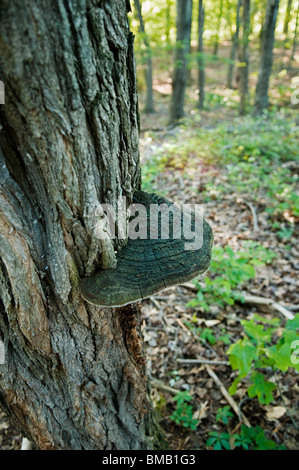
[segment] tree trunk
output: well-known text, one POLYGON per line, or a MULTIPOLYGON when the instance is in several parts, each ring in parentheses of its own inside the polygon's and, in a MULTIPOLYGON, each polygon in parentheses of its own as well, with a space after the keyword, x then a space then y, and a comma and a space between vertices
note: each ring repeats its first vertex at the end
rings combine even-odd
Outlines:
POLYGON ((167 0, 166 9, 166 26, 165 30, 166 42, 167 46, 170 46, 171 42, 170 36, 171 24, 171 0, 167 0))
POLYGON ((275 34, 275 30, 279 6, 279 0, 268 0, 266 16, 262 43, 260 65, 256 90, 254 110, 255 114, 261 113, 264 109, 268 107, 268 95, 269 81, 272 67, 273 55, 273 50, 275 34))
MULTIPOLYGON (((0 75, 5 85, 5 105, 0 106, 1 130, 0 139, 0 337, 5 343, 5 363, 0 366, 0 404, 28 438, 41 449, 151 449, 155 444, 156 430, 149 398, 140 326, 140 312, 137 304, 115 309, 99 308, 85 303, 78 293, 78 280, 101 266, 100 240, 95 236, 96 208, 103 201, 115 206, 118 196, 125 196, 131 201, 134 190, 140 187, 140 175, 138 141, 138 110, 133 42, 128 26, 126 1, 118 0, 100 2, 93 0, 52 0, 50 9, 48 2, 40 0, 2 0, 0 10, 0 75)), ((115 250, 125 243, 125 239, 115 243, 115 250)), ((124 229, 119 219, 118 230, 124 229)))
POLYGON ((297 36, 299 20, 299 4, 298 6, 296 16, 296 20, 294 33, 293 40, 293 45, 291 54, 290 58, 290 62, 289 67, 291 66, 293 59, 294 61, 296 49, 297 43, 297 36))
POLYGON ((285 17, 284 22, 283 32, 286 37, 287 37, 289 28, 289 24, 291 17, 292 4, 292 0, 288 0, 285 17))
POLYGON ((217 54, 218 56, 219 41, 219 37, 221 24, 223 8, 223 0, 220 0, 219 12, 218 14, 217 21, 217 25, 215 37, 213 54, 216 56, 217 54))
POLYGON ((156 110, 154 108, 152 76, 153 72, 151 54, 151 50, 149 42, 146 33, 143 19, 141 6, 139 0, 134 0, 134 4, 137 11, 139 23, 139 30, 142 35, 145 48, 145 53, 146 65, 145 69, 146 91, 146 101, 144 111, 146 113, 152 113, 156 110))
POLYGON ((242 115, 246 114, 247 107, 248 101, 248 89, 249 67, 249 45, 250 23, 250 0, 243 0, 242 28, 242 37, 240 51, 241 52, 239 69, 240 79, 240 114, 242 115))
POLYGON ((236 29, 232 39, 232 45, 229 64, 227 82, 227 87, 231 89, 233 88, 233 79, 235 67, 235 63, 238 46, 239 41, 240 21, 240 10, 242 2, 242 0, 238 0, 237 6, 236 19, 236 29))
POLYGON ((190 51, 191 28, 192 18, 192 0, 177 0, 177 37, 175 57, 174 70, 172 85, 172 93, 171 98, 169 123, 171 124, 181 119, 184 115, 184 109, 185 93, 188 75, 187 60, 187 56, 190 51))
POLYGON ((199 0, 198 23, 198 75, 199 97, 199 109, 203 109, 204 105, 204 98, 205 76, 205 65, 204 54, 203 43, 204 21, 205 13, 204 11, 203 0, 199 0))

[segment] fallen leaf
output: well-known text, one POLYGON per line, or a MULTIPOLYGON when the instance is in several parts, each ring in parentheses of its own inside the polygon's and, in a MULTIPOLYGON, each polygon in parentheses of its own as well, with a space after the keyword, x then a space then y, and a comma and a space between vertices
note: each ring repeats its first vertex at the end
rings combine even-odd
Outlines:
POLYGON ((220 320, 205 320, 205 324, 207 327, 211 327, 215 325, 220 323, 220 320))
POLYGON ((201 403, 200 408, 194 412, 193 417, 194 419, 198 419, 200 421, 207 416, 208 402, 209 401, 204 401, 206 402, 201 403))
POLYGON ((266 414, 266 418, 270 421, 272 421, 281 418, 286 412, 286 408, 282 406, 274 406, 269 409, 266 414))

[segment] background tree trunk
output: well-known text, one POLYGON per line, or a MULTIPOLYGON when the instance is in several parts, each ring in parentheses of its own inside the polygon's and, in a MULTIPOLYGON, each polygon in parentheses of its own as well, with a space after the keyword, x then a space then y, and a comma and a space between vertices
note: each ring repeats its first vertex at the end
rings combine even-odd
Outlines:
POLYGON ((142 35, 145 48, 145 52, 146 64, 145 69, 146 91, 146 98, 144 112, 146 113, 150 113, 154 112, 153 87, 153 78, 152 80, 153 71, 151 55, 151 50, 149 42, 146 33, 143 19, 142 14, 142 9, 139 0, 134 0, 134 4, 137 11, 139 23, 139 30, 142 35))
POLYGON ((296 15, 295 30, 294 28, 293 42, 292 51, 290 57, 290 63, 289 68, 292 64, 293 59, 294 61, 295 55, 297 44, 297 37, 299 18, 299 3, 298 5, 296 15))
POLYGON ((242 2, 242 0, 238 0, 236 14, 236 29, 232 39, 232 45, 230 57, 230 61, 228 69, 227 86, 228 88, 232 89, 233 87, 233 80, 235 67, 235 63, 238 46, 239 41, 240 21, 240 10, 242 2))
POLYGON ((287 38, 289 28, 289 24, 291 17, 292 4, 292 0, 288 0, 285 17, 284 22, 283 32, 287 38))
POLYGON ((169 47, 171 43, 170 33, 171 27, 171 0, 167 0, 166 7, 166 28, 165 27, 166 43, 169 47))
MULTIPOLYGON (((140 329, 140 313, 137 304, 117 309, 100 309, 85 303, 78 293, 78 280, 101 266, 100 244, 95 235, 95 210, 98 204, 105 202, 115 206, 117 197, 122 195, 131 200, 133 192, 140 186, 138 138, 138 109, 132 36, 128 29, 127 11, 128 3, 122 1, 52 0, 50 9, 48 2, 38 0, 2 0, 0 8, 0 75, 5 85, 6 104, 1 106, 0 167, 0 337, 5 343, 5 363, 0 366, 0 403, 29 439, 34 441, 40 449, 145 449, 154 447, 155 426, 150 405, 140 329)), ((124 244, 122 239, 114 248, 124 244)), ((123 228, 119 220, 118 231, 123 228)))
POLYGON ((205 13, 204 11, 203 0, 199 0, 198 23, 198 75, 199 97, 199 109, 203 109, 204 105, 204 99, 205 77, 205 66, 203 42, 204 23, 204 19, 205 13))
POLYGON ((188 74, 187 63, 187 56, 190 51, 191 25, 192 21, 192 0, 177 0, 177 37, 174 69, 172 85, 172 93, 170 107, 170 115, 169 122, 172 123, 176 122, 184 116, 184 108, 185 92, 188 74))
POLYGON ((223 11, 223 0, 220 0, 218 16, 217 17, 217 22, 216 33, 214 43, 213 55, 218 55, 219 42, 219 38, 223 11))
POLYGON ((261 52, 260 67, 258 75, 258 80, 256 90, 254 112, 257 114, 261 113, 264 109, 268 107, 268 95, 269 81, 272 67, 273 55, 273 49, 274 43, 276 22, 278 13, 279 4, 279 0, 268 0, 266 17, 265 21, 261 52))
POLYGON ((248 89, 249 67, 249 45, 250 23, 250 0, 243 0, 242 28, 242 38, 240 48, 240 62, 239 66, 240 82, 239 86, 240 88, 240 114, 243 115, 245 114, 247 109, 248 95, 248 89))

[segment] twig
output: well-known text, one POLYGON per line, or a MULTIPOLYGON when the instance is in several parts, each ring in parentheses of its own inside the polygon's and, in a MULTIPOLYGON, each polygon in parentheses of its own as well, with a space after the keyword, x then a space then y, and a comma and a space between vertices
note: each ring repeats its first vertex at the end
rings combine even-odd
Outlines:
POLYGON ((294 314, 288 310, 280 304, 272 299, 265 298, 263 297, 255 296, 247 294, 243 294, 243 301, 246 303, 270 306, 279 312, 288 319, 294 319, 294 314))
MULTIPOLYGON (((266 305, 281 313, 285 318, 290 319, 294 319, 294 314, 287 308, 272 299, 269 299, 264 297, 256 296, 244 293, 241 293, 243 298, 243 303, 246 303, 262 305, 266 305)), ((198 288, 194 285, 190 283, 185 283, 180 285, 182 286, 196 292, 198 291, 198 288)), ((299 310, 299 306, 291 305, 289 308, 292 310, 299 310)))
POLYGON ((242 420, 247 427, 251 427, 250 423, 244 414, 240 410, 238 406, 234 400, 229 394, 224 386, 215 373, 209 366, 210 365, 205 365, 207 371, 210 376, 214 381, 219 388, 222 394, 231 407, 238 417, 241 422, 242 420))
POLYGON ((151 381, 151 386, 157 389, 160 389, 164 391, 173 395, 177 395, 178 392, 179 394, 179 390, 173 388, 164 384, 163 382, 159 380, 154 379, 152 380, 151 381))
POLYGON ((179 172, 178 176, 180 187, 180 189, 183 189, 181 190, 185 189, 185 184, 181 174, 179 172))
POLYGON ((208 360, 202 359, 177 359, 178 362, 185 364, 200 364, 219 365, 229 365, 229 362, 227 361, 208 360))
POLYGON ((259 231, 257 214, 256 213, 255 207, 249 202, 239 198, 237 199, 237 203, 245 204, 250 210, 252 215, 254 231, 256 232, 259 231))

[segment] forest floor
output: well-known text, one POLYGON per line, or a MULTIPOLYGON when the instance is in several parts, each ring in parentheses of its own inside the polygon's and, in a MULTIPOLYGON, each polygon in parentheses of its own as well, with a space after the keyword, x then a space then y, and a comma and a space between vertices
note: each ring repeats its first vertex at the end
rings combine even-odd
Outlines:
MULTIPOLYGON (((144 190, 156 192, 177 204, 192 203, 203 204, 205 218, 214 230, 214 247, 230 247, 235 254, 244 249, 243 242, 257 242, 276 256, 255 269, 255 276, 238 286, 246 296, 251 295, 271 300, 293 315, 298 312, 298 271, 299 267, 298 220, 288 206, 271 215, 267 210, 271 198, 261 182, 252 194, 252 180, 264 178, 277 168, 276 154, 285 150, 283 139, 274 148, 270 140, 281 139, 279 124, 275 121, 272 128, 265 129, 262 144, 271 148, 276 163, 264 173, 261 167, 248 174, 248 188, 243 175, 238 186, 238 164, 225 165, 217 155, 218 149, 226 156, 227 149, 246 162, 252 157, 254 162, 263 155, 247 142, 254 140, 254 133, 259 133, 259 125, 238 116, 238 98, 236 90, 227 90, 219 81, 226 63, 211 64, 207 71, 207 108, 200 113, 196 109, 196 87, 190 87, 186 101, 186 121, 180 127, 167 127, 169 99, 171 89, 168 70, 154 81, 156 113, 149 115, 141 114, 141 131, 140 142, 141 160, 144 171, 144 190), (217 138, 224 141, 221 147, 214 146, 213 131, 217 138), (227 132, 232 135, 232 144, 228 143, 227 132), (214 84, 216 74, 218 83, 216 91, 214 84)), ((176 450, 224 448, 236 449, 236 433, 246 449, 246 436, 241 424, 247 423, 278 446, 282 444, 288 449, 299 449, 299 423, 298 418, 299 396, 298 372, 291 368, 286 373, 265 369, 266 378, 276 384, 271 403, 262 405, 257 397, 249 398, 247 394, 248 377, 241 381, 235 394, 231 396, 236 404, 236 413, 228 401, 228 390, 237 374, 228 363, 227 348, 244 336, 241 320, 250 320, 256 314, 268 319, 279 318, 285 323, 286 317, 272 305, 236 301, 232 304, 214 302, 207 310, 201 302, 188 307, 188 303, 196 298, 198 289, 192 282, 166 290, 142 302, 143 328, 149 373, 152 383, 152 397, 169 448, 176 450), (174 398, 178 392, 186 392, 183 403, 176 405, 174 398), (177 423, 169 417, 176 411, 177 423), (216 438, 208 444, 208 438, 216 438), (192 363, 185 360, 198 360, 192 363)), ((21 436, 4 414, 0 413, 0 450, 20 450, 21 436)), ((277 71, 272 81, 271 100, 289 107, 291 93, 290 82, 286 83, 286 75, 277 71)), ((293 154, 283 159, 284 164, 292 163, 287 171, 292 179, 298 168, 293 154)), ((298 119, 290 108, 290 115, 294 125, 292 143, 298 136, 298 119)), ((142 112, 144 94, 140 91, 140 108, 142 112)), ((272 194, 276 183, 272 181, 272 194)), ((251 89, 256 79, 253 75, 251 89)), ((287 77, 296 76, 297 71, 287 77)))
MULTIPOLYGON (((279 146, 288 140, 288 132, 284 137, 276 135, 275 124, 270 119, 255 125, 253 119, 238 117, 238 98, 236 93, 227 91, 224 86, 218 86, 217 91, 208 93, 208 109, 198 112, 195 105, 196 91, 191 88, 186 101, 186 118, 180 127, 167 127, 169 92, 167 81, 154 81, 156 112, 150 115, 141 114, 141 159, 144 170, 143 181, 145 190, 155 192, 180 205, 187 203, 203 204, 205 218, 214 230, 214 247, 230 247, 236 254, 244 249, 243 242, 256 242, 277 255, 263 266, 256 268, 254 277, 239 286, 246 298, 253 296, 270 300, 286 308, 293 315, 298 312, 298 276, 299 262, 298 239, 298 219, 287 205, 280 211, 268 212, 269 194, 265 179, 280 166, 292 168, 290 179, 298 172, 299 123, 290 103, 290 89, 281 83, 277 72, 275 85, 269 93, 275 103, 278 89, 284 90, 284 104, 288 105, 287 114, 293 122, 296 147, 293 153, 279 146), (276 154, 264 173, 259 168, 260 144, 265 146, 265 154, 271 145, 265 136, 265 126, 273 142, 277 139, 276 154), (232 133, 231 145, 228 138, 223 140, 222 157, 218 156, 213 141, 213 131, 215 140, 222 131, 232 133), (243 167, 238 158, 244 161, 244 172, 251 166, 245 166, 251 160, 254 170, 248 173, 248 187, 245 174, 238 179, 238 171, 243 172, 243 167), (227 150, 233 153, 237 146, 236 158, 227 166, 227 150)), ((266 370, 267 379, 277 385, 270 403, 261 404, 257 397, 249 398, 247 392, 249 381, 248 377, 241 381, 233 397, 237 412, 232 411, 227 392, 237 374, 228 362, 227 348, 245 335, 240 321, 253 319, 256 314, 267 319, 280 318, 283 324, 286 320, 281 312, 260 303, 236 302, 232 305, 215 302, 208 310, 201 301, 196 305, 197 288, 191 282, 164 291, 143 302, 144 326, 146 350, 152 382, 152 397, 166 433, 167 444, 173 449, 181 449, 246 448, 246 430, 241 426, 246 423, 278 446, 282 444, 288 449, 299 449, 299 389, 298 372, 291 367, 285 373, 266 370), (175 393, 184 391, 189 394, 190 401, 176 404, 175 393), (222 417, 228 409, 231 413, 228 418, 222 417), (196 429, 192 429, 192 417, 196 422, 196 429), (244 447, 239 443, 244 438, 244 447), (178 418, 176 423, 170 416, 178 418), (193 299, 193 306, 187 305, 193 299)), ((259 448, 272 448, 262 443, 259 448)), ((141 109, 144 93, 140 93, 141 109)), ((207 75, 214 76, 211 68, 207 75)))

